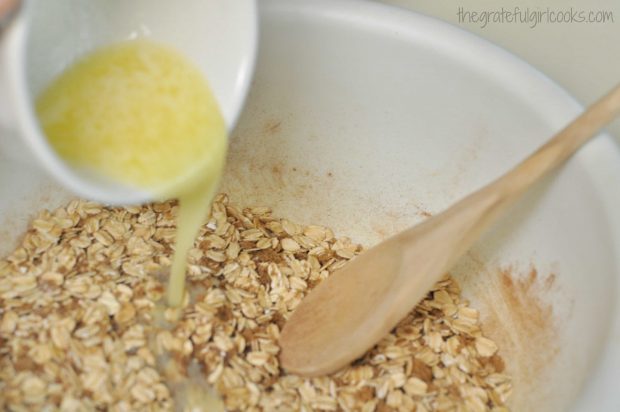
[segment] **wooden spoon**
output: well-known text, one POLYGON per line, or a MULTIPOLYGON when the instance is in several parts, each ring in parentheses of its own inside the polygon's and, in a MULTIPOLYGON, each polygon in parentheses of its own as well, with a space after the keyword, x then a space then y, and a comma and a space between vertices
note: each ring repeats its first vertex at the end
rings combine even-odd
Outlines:
POLYGON ((531 186, 547 173, 559 166, 620 112, 620 84, 556 135, 546 144, 506 174, 442 212, 409 229, 394 236, 363 253, 324 281, 303 300, 288 320, 281 334, 281 365, 288 371, 302 375, 313 376, 334 372, 362 355, 388 333, 427 293, 472 245, 490 224, 531 186))

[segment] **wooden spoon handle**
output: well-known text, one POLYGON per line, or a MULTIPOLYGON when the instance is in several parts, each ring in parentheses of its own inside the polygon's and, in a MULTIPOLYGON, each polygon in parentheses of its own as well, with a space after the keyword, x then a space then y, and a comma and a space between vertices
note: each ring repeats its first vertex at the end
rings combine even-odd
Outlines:
MULTIPOLYGON (((400 235, 405 242, 418 238, 421 232, 433 232, 437 239, 431 240, 437 243, 439 249, 450 246, 453 252, 446 261, 445 267, 446 271, 464 254, 487 228, 534 183, 568 159, 573 153, 620 113, 620 84, 591 106, 583 113, 535 152, 507 173, 453 205, 440 214, 407 231, 400 235), (452 228, 445 234, 441 231, 434 230, 438 226, 452 228)), ((413 255, 405 258, 406 264, 415 264, 421 257, 413 255)), ((426 282, 434 282, 439 279, 430 278, 426 282)))
POLYGON ((311 376, 331 372, 360 356, 395 326, 471 246, 488 226, 531 185, 548 172, 557 167, 620 112, 620 87, 616 87, 613 91, 596 103, 531 156, 503 176, 440 213, 368 250, 324 281, 304 299, 289 319, 280 336, 281 352, 281 364, 291 371, 311 376))
POLYGON ((494 190, 500 190, 510 198, 517 197, 540 178, 563 163, 579 148, 597 134, 601 129, 615 118, 620 112, 620 84, 611 91, 592 105, 583 113, 558 133, 544 145, 514 168, 487 187, 492 186, 494 190))

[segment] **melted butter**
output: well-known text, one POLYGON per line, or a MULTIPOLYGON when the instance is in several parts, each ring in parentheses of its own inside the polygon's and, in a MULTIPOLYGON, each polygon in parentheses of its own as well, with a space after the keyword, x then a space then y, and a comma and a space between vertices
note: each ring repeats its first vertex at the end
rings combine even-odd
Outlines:
POLYGON ((184 367, 166 352, 161 352, 159 347, 156 343, 157 332, 163 330, 173 331, 176 322, 181 315, 179 308, 171 308, 161 301, 156 303, 156 305, 152 314, 153 318, 151 324, 156 327, 148 335, 149 347, 156 356, 156 367, 165 378, 172 392, 176 412, 216 412, 225 411, 225 405, 204 376, 203 368, 196 360, 192 360, 184 367))
POLYGON ((183 301, 187 255, 204 220, 217 187, 225 159, 227 144, 226 126, 216 101, 202 74, 186 59, 172 49, 144 40, 120 43, 102 48, 86 56, 67 69, 40 95, 36 106, 41 125, 50 143, 61 157, 69 164, 105 179, 149 191, 158 201, 176 197, 180 201, 176 246, 168 289, 168 305, 179 306, 183 301))

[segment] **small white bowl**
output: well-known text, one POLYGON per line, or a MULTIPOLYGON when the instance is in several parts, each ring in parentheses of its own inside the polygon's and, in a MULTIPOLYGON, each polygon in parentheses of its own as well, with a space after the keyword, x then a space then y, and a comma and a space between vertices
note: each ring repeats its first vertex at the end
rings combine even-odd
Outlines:
POLYGON ((57 75, 80 56, 101 45, 139 37, 145 37, 173 46, 187 56, 206 76, 218 102, 228 126, 232 129, 242 108, 252 78, 257 46, 257 12, 255 0, 187 0, 180 3, 162 0, 96 0, 92 1, 70 0, 34 0, 27 2, 0 39, 0 153, 5 156, 41 167, 70 190, 81 196, 110 204, 130 204, 152 201, 152 194, 134 188, 108 182, 69 166, 54 151, 41 131, 34 110, 34 101, 41 90, 57 75))

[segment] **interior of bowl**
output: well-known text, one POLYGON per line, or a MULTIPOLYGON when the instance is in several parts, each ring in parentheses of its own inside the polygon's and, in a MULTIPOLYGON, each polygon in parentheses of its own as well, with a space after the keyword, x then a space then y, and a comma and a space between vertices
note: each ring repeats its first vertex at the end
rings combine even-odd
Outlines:
MULTIPOLYGON (((270 204, 281 216, 328 225, 368 246, 436 212, 499 175, 536 148, 580 111, 578 106, 555 85, 529 67, 495 47, 430 19, 378 7, 367 14, 359 3, 340 2, 336 5, 304 6, 274 1, 263 3, 261 50, 250 99, 232 142, 224 188, 242 204, 270 204)), ((496 339, 516 381, 511 406, 516 410, 565 410, 575 400, 607 341, 616 293, 616 257, 611 245, 614 234, 585 158, 595 142, 554 175, 540 184, 465 257, 454 271, 467 296, 481 309, 486 332, 496 339)))
MULTIPOLYGON (((326 225, 368 246, 439 211, 462 196, 498 176, 546 140, 580 110, 578 106, 553 83, 503 51, 461 31, 428 18, 364 2, 347 1, 311 3, 272 0, 261 3, 261 44, 255 77, 247 105, 233 136, 222 189, 241 205, 272 205, 276 214, 303 222, 326 225)), ((609 207, 592 170, 603 162, 598 155, 605 141, 594 141, 560 170, 533 189, 453 270, 471 303, 481 310, 484 331, 499 342, 500 350, 515 381, 510 406, 515 410, 565 410, 578 397, 607 342, 617 294, 617 255, 612 246, 617 229, 609 222, 609 207)), ((20 166, 2 162, 0 176, 12 175, 20 184, 1 188, 0 225, 4 230, 0 254, 12 247, 30 214, 43 207, 52 207, 65 200, 67 194, 40 175, 22 175, 20 166)))

